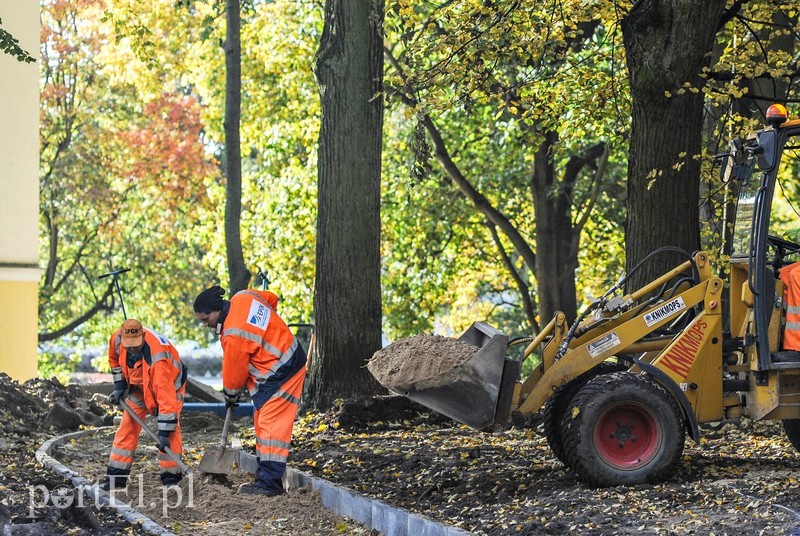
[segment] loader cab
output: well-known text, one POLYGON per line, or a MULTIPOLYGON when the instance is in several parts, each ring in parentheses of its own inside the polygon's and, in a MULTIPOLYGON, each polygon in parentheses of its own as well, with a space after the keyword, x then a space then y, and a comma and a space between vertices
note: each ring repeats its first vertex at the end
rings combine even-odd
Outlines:
POLYGON ((786 121, 785 107, 772 105, 767 116, 770 127, 753 133, 745 139, 734 140, 723 164, 723 181, 731 183, 738 191, 736 215, 731 235, 730 285, 730 328, 733 336, 742 340, 752 370, 767 371, 775 368, 800 367, 800 353, 796 363, 781 363, 775 357, 781 350, 783 302, 779 275, 781 269, 800 259, 800 234, 796 234, 800 224, 800 120, 786 121))

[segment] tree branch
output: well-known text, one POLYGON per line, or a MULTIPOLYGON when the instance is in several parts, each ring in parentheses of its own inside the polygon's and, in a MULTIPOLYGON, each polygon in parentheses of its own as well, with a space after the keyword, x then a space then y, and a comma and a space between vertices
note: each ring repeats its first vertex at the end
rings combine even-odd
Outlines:
POLYGON ((538 332, 540 328, 536 319, 536 306, 531 297, 529 287, 525 282, 516 269, 511 259, 503 246, 494 224, 487 219, 486 224, 498 249, 501 259, 517 286, 522 299, 523 310, 534 332, 538 332))
POLYGON ((474 35, 464 42, 447 57, 439 61, 426 70, 433 76, 438 73, 443 72, 452 60, 471 44, 479 39, 490 30, 499 24, 509 16, 519 6, 520 2, 515 1, 502 13, 495 16, 494 19, 485 29, 475 32, 474 35))
POLYGON ((744 27, 748 30, 757 44, 761 51, 764 62, 768 62, 768 51, 766 47, 757 33, 749 24, 745 18, 737 15, 735 18, 741 22, 744 27))
POLYGON ((473 204, 489 221, 498 226, 511 241, 515 248, 529 267, 533 272, 535 265, 535 254, 524 238, 505 215, 494 207, 485 196, 476 189, 463 174, 453 160, 439 131, 428 114, 423 114, 420 119, 433 142, 435 156, 446 173, 466 198, 470 200, 473 204))
POLYGON ((583 228, 587 222, 595 204, 600 191, 600 187, 602 183, 602 179, 606 169, 609 156, 608 146, 602 143, 603 151, 598 160, 597 165, 592 181, 592 188, 589 196, 583 206, 576 210, 580 215, 573 226, 574 236, 579 237, 583 228))
POLYGON ((55 340, 71 332, 84 323, 89 320, 101 311, 112 309, 106 304, 106 300, 113 295, 114 289, 113 283, 110 283, 102 297, 88 310, 64 326, 54 331, 48 332, 40 332, 38 335, 38 342, 41 343, 55 340))
MULTIPOLYGON (((446 174, 458 188, 461 193, 491 222, 499 227, 510 240, 531 271, 535 271, 535 254, 525 238, 520 234, 511 221, 491 204, 487 198, 476 189, 463 174, 452 159, 442 136, 429 114, 420 114, 420 122, 425 128, 433 143, 435 155, 446 174)), ((385 54, 390 63, 397 71, 401 78, 405 81, 404 70, 388 48, 384 48, 385 54)), ((410 107, 415 108, 418 103, 417 99, 405 93, 398 91, 397 94, 401 101, 410 107)))
POLYGON ((731 7, 723 11, 723 12, 716 30, 717 33, 729 22, 739 14, 743 6, 751 0, 736 0, 731 6, 731 7))

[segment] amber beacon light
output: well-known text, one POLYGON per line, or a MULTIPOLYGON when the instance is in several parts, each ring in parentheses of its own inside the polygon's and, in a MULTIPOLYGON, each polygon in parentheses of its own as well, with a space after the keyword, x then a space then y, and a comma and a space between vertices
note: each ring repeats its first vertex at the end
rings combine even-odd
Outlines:
POLYGON ((769 106, 766 112, 766 117, 768 124, 775 126, 780 125, 787 121, 788 117, 788 113, 786 107, 781 104, 777 103, 769 106))

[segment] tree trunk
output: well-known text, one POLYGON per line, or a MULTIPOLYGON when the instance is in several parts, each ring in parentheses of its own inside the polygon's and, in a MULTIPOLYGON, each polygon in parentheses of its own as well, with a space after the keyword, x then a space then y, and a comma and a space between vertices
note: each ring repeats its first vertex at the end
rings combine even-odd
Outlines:
POLYGON ((227 260, 229 276, 229 288, 231 295, 249 286, 251 275, 245 264, 241 241, 240 229, 242 190, 240 138, 241 100, 240 0, 226 0, 227 27, 224 48, 226 59, 226 79, 224 127, 225 137, 224 167, 226 179, 226 201, 224 221, 227 260))
POLYGON ((575 278, 575 271, 577 267, 577 255, 572 253, 573 231, 571 221, 572 203, 568 192, 557 185, 557 179, 550 152, 557 141, 557 133, 550 131, 543 136, 543 141, 534 154, 534 171, 532 181, 532 194, 536 225, 536 260, 534 270, 536 275, 538 300, 541 325, 546 325, 557 311, 561 311, 567 316, 568 322, 574 320, 577 314, 577 304, 575 278))
MULTIPOLYGON (((703 119, 703 99, 701 69, 709 63, 710 52, 718 22, 725 4, 724 0, 639 0, 622 22, 632 100, 632 121, 628 178, 628 213, 626 227, 627 273, 649 254, 662 246, 676 246, 691 253, 699 248, 699 185, 703 119)), ((637 288, 686 258, 673 253, 656 257, 644 265, 628 282, 629 289, 637 288)))
POLYGON ((312 362, 304 405, 320 409, 330 408, 337 398, 350 398, 377 393, 381 388, 365 367, 366 362, 381 346, 380 225, 380 184, 383 105, 383 34, 384 6, 381 0, 326 0, 325 25, 316 59, 315 70, 321 94, 322 120, 319 144, 317 245, 315 300, 318 358, 312 362))

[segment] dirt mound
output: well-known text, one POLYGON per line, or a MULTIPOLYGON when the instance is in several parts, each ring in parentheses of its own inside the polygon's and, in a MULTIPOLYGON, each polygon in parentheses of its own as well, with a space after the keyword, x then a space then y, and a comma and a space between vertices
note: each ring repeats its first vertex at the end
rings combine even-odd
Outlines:
POLYGON ((81 425, 98 426, 111 423, 111 418, 106 407, 86 397, 80 387, 74 385, 64 386, 56 378, 48 379, 35 378, 21 385, 4 373, 0 374, 0 433, 5 434, 28 435, 41 429, 42 425, 62 430, 77 430, 81 425))
POLYGON ((48 406, 42 399, 32 396, 24 391, 17 382, 4 373, 0 373, 0 411, 0 430, 5 435, 11 434, 30 435, 32 428, 39 425, 41 420, 49 410, 48 406))
POLYGON ((378 382, 390 389, 394 387, 431 379, 441 375, 459 366, 476 354, 479 349, 478 347, 456 339, 433 334, 421 334, 399 340, 375 353, 366 366, 378 382))
POLYGON ((183 411, 180 418, 181 426, 184 433, 191 433, 197 431, 202 431, 210 429, 221 429, 224 419, 216 414, 209 412, 200 412, 183 411))
POLYGON ((60 430, 63 426, 78 427, 89 422, 96 422, 105 420, 105 409, 99 404, 85 398, 81 389, 76 386, 64 386, 58 380, 34 379, 21 385, 4 373, 0 373, 0 498, 0 534, 52 535, 67 534, 112 536, 118 534, 142 534, 141 530, 119 517, 115 511, 96 507, 91 501, 84 503, 75 500, 76 492, 69 481, 57 476, 35 460, 36 449, 50 437, 62 432, 50 429, 51 425, 60 430))
POLYGON ((341 402, 325 415, 326 420, 331 423, 336 423, 341 428, 349 431, 390 429, 413 423, 417 425, 429 424, 454 425, 454 421, 440 414, 431 411, 420 404, 401 396, 374 396, 341 402))

